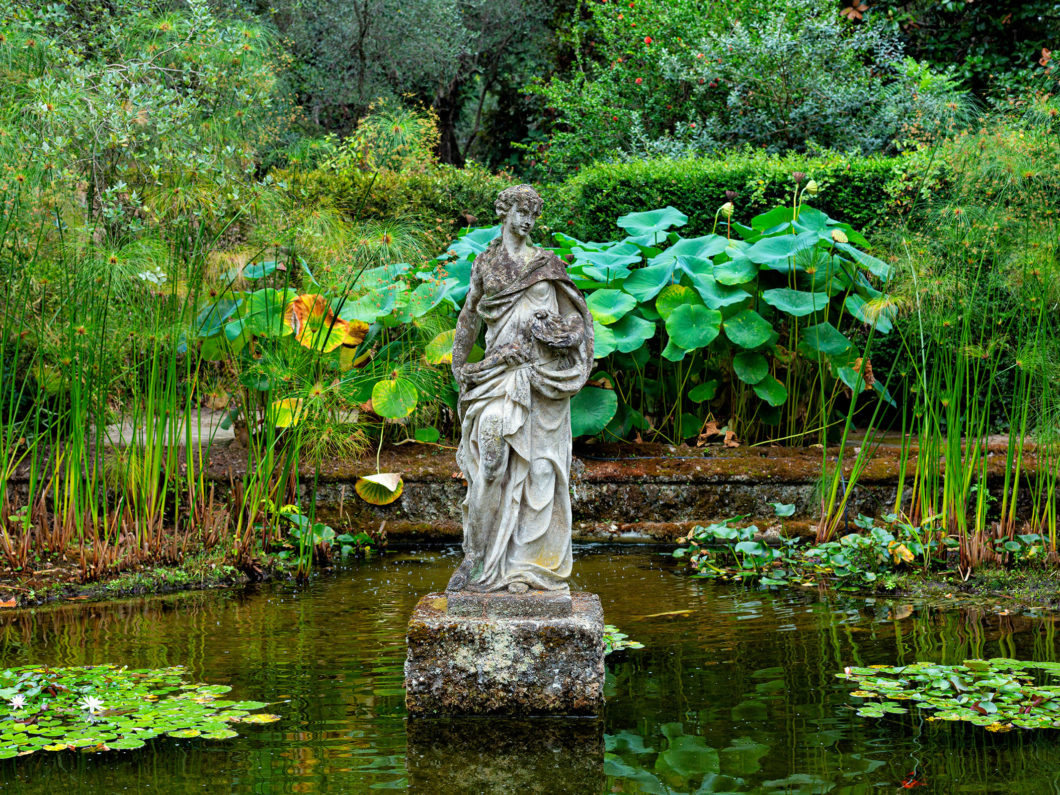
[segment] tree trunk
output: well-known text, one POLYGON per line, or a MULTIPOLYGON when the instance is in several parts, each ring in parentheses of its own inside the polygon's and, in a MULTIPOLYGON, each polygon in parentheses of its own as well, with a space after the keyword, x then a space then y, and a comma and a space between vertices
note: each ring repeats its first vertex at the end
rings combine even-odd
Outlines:
POLYGON ((436 95, 433 106, 438 118, 439 131, 440 135, 437 150, 437 155, 440 162, 463 167, 465 162, 456 134, 456 125, 461 107, 457 99, 459 86, 456 82, 448 84, 446 93, 440 93, 436 95))

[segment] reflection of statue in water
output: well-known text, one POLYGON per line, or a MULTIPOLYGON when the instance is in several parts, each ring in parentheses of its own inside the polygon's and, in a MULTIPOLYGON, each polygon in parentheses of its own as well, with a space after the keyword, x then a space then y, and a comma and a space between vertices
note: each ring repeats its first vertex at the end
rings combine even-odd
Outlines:
POLYGON ((572 562, 569 481, 571 457, 570 399, 586 382, 593 362, 592 320, 583 297, 567 275, 565 263, 550 252, 532 247, 528 238, 543 204, 533 187, 521 185, 503 190, 496 203, 496 212, 503 221, 503 233, 474 261, 469 292, 458 320, 453 352, 453 371, 460 385, 459 414, 463 428, 456 459, 469 484, 463 505, 464 559, 448 584, 448 591, 566 591, 572 562), (486 323, 486 352, 481 362, 466 362, 482 322, 486 323))

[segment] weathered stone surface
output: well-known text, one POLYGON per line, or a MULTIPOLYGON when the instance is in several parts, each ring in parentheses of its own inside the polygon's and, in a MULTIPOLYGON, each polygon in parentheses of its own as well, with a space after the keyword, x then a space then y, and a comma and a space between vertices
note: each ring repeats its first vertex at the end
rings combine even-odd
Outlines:
POLYGON ((605 780, 603 772, 604 752, 603 721, 594 719, 551 717, 529 719, 483 718, 421 718, 408 719, 406 762, 409 793, 460 795, 555 795, 594 795, 604 791, 605 780))
POLYGON ((493 593, 449 592, 447 609, 448 615, 489 618, 558 618, 572 616, 572 597, 569 592, 529 591, 522 594, 499 592, 493 593))
POLYGON ((603 705, 604 656, 603 641, 603 614, 598 595, 586 593, 572 593, 572 616, 556 618, 493 618, 450 615, 446 593, 433 593, 420 599, 406 630, 408 654, 405 665, 406 704, 410 715, 449 715, 510 714, 517 715, 598 715, 603 705))

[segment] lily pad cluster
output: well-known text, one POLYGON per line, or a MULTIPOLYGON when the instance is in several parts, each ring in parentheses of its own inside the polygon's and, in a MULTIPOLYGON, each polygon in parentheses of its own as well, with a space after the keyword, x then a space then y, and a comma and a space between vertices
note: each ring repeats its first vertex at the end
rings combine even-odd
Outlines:
POLYGON ((621 632, 615 625, 607 624, 604 628, 604 638, 605 655, 618 651, 629 649, 639 649, 644 648, 643 643, 630 639, 627 633, 621 632))
POLYGON ((905 714, 909 709, 902 701, 937 712, 927 720, 966 721, 993 731, 1007 731, 1014 728, 1033 729, 1060 728, 1060 685, 1046 684, 1051 678, 1060 676, 1060 663, 1022 661, 1004 658, 987 660, 972 659, 953 666, 927 662, 919 662, 904 666, 875 665, 867 667, 849 667, 837 675, 857 686, 851 695, 861 701, 856 713, 865 717, 882 717, 887 714, 905 714))
POLYGON ((280 720, 278 715, 253 712, 267 706, 265 702, 228 700, 219 698, 232 689, 227 686, 187 682, 183 666, 139 671, 109 665, 56 668, 33 666, 0 670, 0 758, 23 756, 36 752, 75 749, 94 751, 141 749, 149 739, 161 736, 222 740, 237 736, 236 723, 268 723, 280 720))

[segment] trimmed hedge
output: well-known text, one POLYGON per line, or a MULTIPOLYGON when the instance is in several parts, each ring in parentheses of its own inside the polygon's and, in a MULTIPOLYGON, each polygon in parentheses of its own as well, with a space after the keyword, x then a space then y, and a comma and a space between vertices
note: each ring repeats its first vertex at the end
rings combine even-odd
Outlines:
POLYGON ((680 232, 686 237, 710 233, 718 208, 726 201, 726 190, 736 191, 734 219, 746 223, 755 215, 792 200, 793 172, 802 172, 819 184, 820 194, 805 201, 830 215, 859 229, 871 229, 892 212, 907 180, 906 158, 831 155, 816 157, 793 155, 780 156, 744 151, 721 157, 681 160, 657 160, 593 165, 563 184, 546 190, 545 221, 552 228, 586 240, 613 240, 620 232, 614 221, 622 215, 672 205, 690 217, 688 224, 680 232))
POLYGON ((318 169, 310 171, 287 170, 274 172, 274 177, 283 182, 297 199, 312 204, 330 206, 363 219, 417 219, 432 227, 443 225, 451 232, 468 225, 488 225, 495 222, 494 203, 499 192, 514 182, 507 174, 493 174, 481 165, 470 164, 463 169, 440 164, 423 171, 399 172, 384 170, 376 174, 354 170, 339 172, 318 169))

